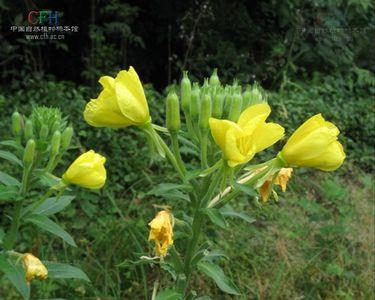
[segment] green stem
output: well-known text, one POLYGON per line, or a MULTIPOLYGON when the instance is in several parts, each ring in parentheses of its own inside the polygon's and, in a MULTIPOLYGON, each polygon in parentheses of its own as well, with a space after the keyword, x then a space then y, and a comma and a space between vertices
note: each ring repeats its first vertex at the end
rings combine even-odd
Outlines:
POLYGON ((13 215, 11 227, 4 240, 4 249, 9 250, 13 249, 17 236, 20 223, 20 216, 23 204, 24 199, 27 192, 27 188, 28 179, 31 168, 31 166, 28 167, 23 169, 22 182, 21 181, 20 195, 22 198, 18 201, 16 203, 13 215))
POLYGON ((201 136, 200 146, 201 152, 201 167, 203 168, 208 168, 207 155, 208 137, 206 133, 202 133, 201 136))
POLYGON ((178 140, 178 136, 177 132, 171 132, 170 134, 172 146, 172 149, 176 159, 177 164, 178 164, 180 169, 185 173, 186 173, 186 169, 180 153, 180 150, 178 140))

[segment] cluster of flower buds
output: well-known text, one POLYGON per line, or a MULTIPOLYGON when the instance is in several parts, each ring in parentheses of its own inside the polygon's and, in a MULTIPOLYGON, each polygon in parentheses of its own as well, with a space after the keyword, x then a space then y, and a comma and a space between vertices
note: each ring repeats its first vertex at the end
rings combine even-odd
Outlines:
POLYGON ((30 117, 23 116, 17 112, 14 112, 12 116, 12 132, 17 142, 22 146, 24 146, 23 158, 24 168, 28 169, 37 163, 36 159, 38 156, 38 163, 41 162, 41 164, 46 163, 46 159, 48 159, 46 169, 48 171, 52 171, 56 166, 62 155, 69 147, 73 134, 73 130, 71 126, 67 126, 66 121, 61 118, 61 113, 57 108, 35 107, 30 117))

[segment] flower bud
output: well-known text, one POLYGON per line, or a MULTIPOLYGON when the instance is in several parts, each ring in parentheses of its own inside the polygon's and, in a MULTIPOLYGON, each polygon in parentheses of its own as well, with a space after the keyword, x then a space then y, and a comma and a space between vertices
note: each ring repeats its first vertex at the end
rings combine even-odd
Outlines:
POLYGON ((169 132, 177 132, 179 131, 181 126, 180 119, 180 115, 179 100, 175 92, 173 92, 168 94, 166 101, 166 126, 169 132))
POLYGON ((193 87, 191 95, 190 112, 193 122, 197 122, 199 118, 200 102, 200 90, 198 84, 194 84, 193 87))
POLYGON ((251 87, 249 86, 248 85, 245 91, 242 95, 243 102, 242 105, 242 110, 246 109, 249 105, 251 100, 252 95, 251 92, 251 87))
POLYGON ((30 253, 26 253, 22 255, 22 259, 25 269, 26 276, 26 280, 28 283, 35 278, 39 278, 43 280, 47 278, 48 276, 48 271, 44 264, 36 257, 30 253))
POLYGON ((48 133, 48 126, 45 124, 43 124, 40 130, 39 134, 39 138, 42 140, 43 140, 47 139, 48 133))
POLYGON ((26 167, 30 166, 33 163, 35 150, 35 142, 33 139, 29 139, 27 143, 25 148, 23 158, 23 162, 25 166, 26 167))
POLYGON ((236 93, 233 97, 231 105, 229 114, 228 119, 236 123, 241 113, 242 105, 242 96, 238 93, 236 93))
POLYGON ((219 119, 222 117, 223 112, 223 108, 225 96, 225 94, 223 91, 219 91, 214 95, 213 99, 212 116, 219 119))
POLYGON ((209 80, 209 84, 212 86, 216 86, 220 85, 220 81, 218 76, 217 73, 217 68, 215 68, 209 80))
POLYGON ((17 111, 12 114, 12 132, 14 136, 19 136, 19 135, 21 132, 22 124, 21 126, 22 120, 21 121, 21 116, 17 111))
POLYGON ((190 115, 190 111, 191 91, 191 83, 188 77, 188 75, 187 71, 184 71, 183 73, 183 77, 181 81, 181 105, 185 115, 190 115))
POLYGON ((65 151, 69 146, 70 145, 73 134, 73 128, 70 126, 63 131, 61 138, 61 147, 62 151, 65 151))
POLYGON ((209 119, 211 116, 211 98, 209 94, 205 94, 203 98, 201 104, 201 111, 199 119, 199 127, 202 132, 208 131, 209 127, 209 119))
POLYGON ((33 138, 33 125, 32 121, 28 119, 25 124, 25 139, 28 140, 32 138, 33 138))
POLYGON ((265 100, 262 95, 259 89, 257 84, 256 84, 252 87, 251 92, 250 101, 249 105, 253 105, 265 102, 265 100))
POLYGON ((51 142, 51 156, 55 156, 59 153, 61 138, 61 134, 59 130, 55 131, 52 137, 51 142))

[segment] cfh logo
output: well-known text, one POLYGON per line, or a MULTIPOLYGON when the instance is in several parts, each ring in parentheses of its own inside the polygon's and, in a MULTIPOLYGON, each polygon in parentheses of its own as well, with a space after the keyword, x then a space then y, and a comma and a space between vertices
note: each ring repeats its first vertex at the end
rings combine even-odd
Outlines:
POLYGON ((52 25, 58 25, 59 23, 59 12, 57 11, 41 10, 43 11, 30 11, 28 15, 28 20, 29 24, 34 25, 47 25, 45 24, 52 25))

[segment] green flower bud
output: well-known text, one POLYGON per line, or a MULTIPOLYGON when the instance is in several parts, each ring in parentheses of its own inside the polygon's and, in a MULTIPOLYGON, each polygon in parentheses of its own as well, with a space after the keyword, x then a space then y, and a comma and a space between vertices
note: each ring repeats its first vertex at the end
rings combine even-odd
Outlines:
POLYGON ((264 99, 260 90, 257 84, 256 84, 252 87, 251 94, 251 99, 249 105, 253 105, 265 102, 265 99, 264 99))
POLYGON ((230 93, 227 88, 226 94, 225 92, 224 103, 223 112, 223 116, 227 117, 229 114, 232 101, 233 97, 231 93, 230 93))
POLYGON ((245 91, 242 95, 243 101, 242 106, 242 110, 244 110, 249 106, 251 99, 252 95, 251 91, 251 87, 249 86, 248 85, 245 91))
POLYGON ((39 134, 39 138, 42 140, 46 140, 48 136, 48 126, 44 124, 41 127, 39 134))
POLYGON ((202 132, 208 131, 209 127, 209 119, 211 116, 211 98, 209 94, 206 94, 203 98, 201 104, 201 111, 199 119, 199 127, 202 132))
POLYGON ((219 91, 214 95, 213 99, 212 114, 212 115, 214 118, 218 118, 219 119, 222 117, 223 113, 223 108, 224 104, 225 94, 223 91, 219 91))
POLYGON ((55 131, 52 137, 51 142, 51 156, 56 156, 59 152, 61 139, 61 135, 60 131, 55 131))
POLYGON ((12 132, 14 136, 19 136, 21 132, 22 128, 22 119, 20 114, 17 111, 12 114, 12 132))
POLYGON ((28 119, 25 124, 25 132, 24 130, 25 139, 28 140, 32 138, 33 138, 33 125, 32 121, 28 119))
POLYGON ((215 68, 209 80, 209 84, 212 86, 216 86, 220 85, 220 81, 218 76, 217 73, 217 68, 215 68))
POLYGON ((63 131, 61 138, 61 147, 62 151, 65 151, 69 146, 70 145, 73 134, 73 128, 70 126, 63 131))
POLYGON ((191 83, 188 77, 188 72, 186 71, 183 72, 183 77, 181 81, 181 105, 185 115, 190 115, 190 111, 191 91, 191 83))
POLYGON ((237 122, 241 113, 242 105, 242 97, 240 94, 236 93, 233 97, 231 105, 229 114, 228 119, 234 122, 237 122))
POLYGON ((181 124, 180 119, 180 115, 179 100, 175 92, 173 92, 168 94, 166 101, 166 126, 169 132, 177 132, 180 130, 181 124))
POLYGON ((191 95, 190 112, 191 117, 193 122, 198 122, 199 117, 200 103, 200 90, 198 84, 194 83, 191 95))
POLYGON ((26 145, 24 152, 23 158, 23 162, 25 167, 28 167, 33 163, 35 150, 35 142, 33 139, 29 139, 26 145))

